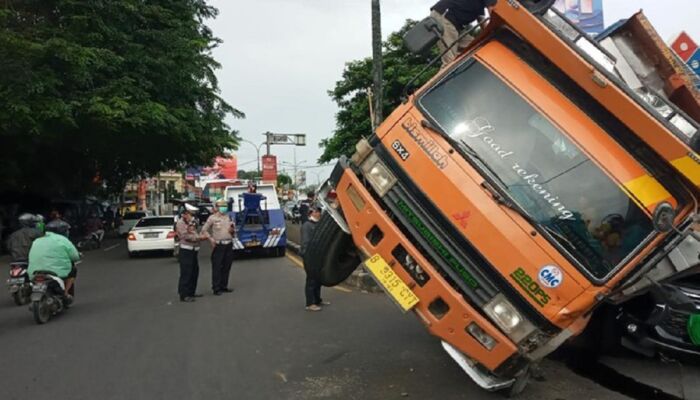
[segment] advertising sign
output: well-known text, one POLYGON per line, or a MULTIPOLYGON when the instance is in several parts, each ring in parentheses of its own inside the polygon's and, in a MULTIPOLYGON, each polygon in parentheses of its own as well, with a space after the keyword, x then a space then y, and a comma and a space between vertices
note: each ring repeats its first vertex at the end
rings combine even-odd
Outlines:
POLYGON ((591 35, 595 35, 603 31, 605 27, 604 23, 603 0, 556 0, 554 7, 566 15, 566 17, 578 26, 582 30, 591 35))
POLYGON ((698 46, 694 40, 684 31, 671 43, 671 47, 676 53, 684 62, 688 62, 688 61, 698 49, 698 46))
POLYGON ((263 155, 262 158, 262 180, 265 182, 276 182, 277 178, 277 161, 276 156, 272 155, 263 155))

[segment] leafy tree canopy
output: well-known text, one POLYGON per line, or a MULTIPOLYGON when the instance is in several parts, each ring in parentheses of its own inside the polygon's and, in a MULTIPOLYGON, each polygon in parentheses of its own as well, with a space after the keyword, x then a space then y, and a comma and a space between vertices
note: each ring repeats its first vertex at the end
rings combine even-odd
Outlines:
POLYGON ((279 187, 283 187, 286 185, 291 185, 292 183, 292 178, 288 175, 283 173, 279 173, 277 177, 277 186, 279 187))
MULTIPOLYGON (((343 155, 351 155, 354 151, 356 142, 363 137, 369 137, 372 133, 372 129, 368 98, 368 90, 372 85, 372 57, 363 59, 347 62, 341 79, 329 93, 333 100, 339 106, 339 111, 336 115, 336 129, 333 136, 322 140, 320 144, 324 151, 319 159, 319 163, 326 163, 343 155)), ((383 82, 384 90, 384 111, 391 111, 401 103, 401 96, 407 83, 427 65, 426 57, 415 55, 409 52, 403 44, 403 35, 415 25, 416 21, 408 20, 400 30, 391 34, 383 44, 384 78, 383 82)), ((436 73, 439 67, 438 66, 426 72, 415 84, 420 86, 436 73)), ((437 56, 437 49, 431 55, 437 56)))
POLYGON ((226 148, 237 148, 237 135, 223 122, 226 116, 244 117, 242 113, 229 105, 218 94, 218 85, 214 70, 220 66, 212 57, 211 50, 220 43, 204 22, 217 15, 217 10, 207 5, 206 0, 6 0, 0 7, 0 114, 0 188, 7 191, 40 193, 52 196, 70 196, 93 192, 104 184, 112 190, 119 190, 127 180, 164 170, 192 165, 207 165, 226 148))

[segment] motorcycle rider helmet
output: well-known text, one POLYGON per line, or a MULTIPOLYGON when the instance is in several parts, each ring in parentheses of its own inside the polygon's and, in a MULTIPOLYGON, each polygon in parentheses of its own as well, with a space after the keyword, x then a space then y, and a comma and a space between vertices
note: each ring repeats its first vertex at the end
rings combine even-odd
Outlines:
POLYGON ((45 231, 50 232, 62 235, 67 237, 69 233, 70 228, 69 224, 63 221, 59 220, 54 220, 45 225, 45 231))
POLYGON ((18 220, 20 225, 25 228, 34 228, 36 224, 37 220, 35 215, 28 213, 23 213, 23 214, 19 216, 18 220))

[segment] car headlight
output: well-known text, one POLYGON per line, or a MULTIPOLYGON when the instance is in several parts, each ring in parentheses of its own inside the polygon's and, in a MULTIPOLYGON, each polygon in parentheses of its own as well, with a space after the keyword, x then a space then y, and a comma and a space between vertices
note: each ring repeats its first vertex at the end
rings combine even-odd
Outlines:
POLYGON ((483 308, 486 313, 503 331, 513 342, 518 343, 535 331, 535 327, 517 311, 517 309, 507 301, 504 295, 499 294, 483 308))
POLYGON ((362 164, 361 168, 365 176, 379 196, 382 197, 395 185, 397 179, 379 159, 375 153, 371 153, 362 164))

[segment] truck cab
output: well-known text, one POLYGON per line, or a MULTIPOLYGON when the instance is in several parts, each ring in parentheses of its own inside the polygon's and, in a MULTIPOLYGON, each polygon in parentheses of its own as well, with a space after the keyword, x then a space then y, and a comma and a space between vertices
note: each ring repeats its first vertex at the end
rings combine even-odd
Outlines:
MULTIPOLYGON (((312 243, 327 249, 332 224, 337 237, 352 238, 347 247, 338 250, 338 256, 310 254, 304 260, 326 285, 337 284, 353 270, 349 263, 337 262, 351 250, 403 311, 412 311, 473 380, 486 390, 523 390, 530 366, 584 330, 597 307, 606 302, 623 302, 649 289, 649 285, 698 272, 697 205, 700 181, 700 159, 688 134, 636 95, 616 76, 605 51, 591 41, 577 42, 569 37, 561 15, 552 11, 537 16, 516 0, 499 0, 482 32, 463 54, 410 96, 384 122, 369 139, 360 141, 352 158, 342 158, 318 197, 333 189, 338 195, 316 230, 325 232, 326 238, 314 236, 312 243)), ((674 110, 686 121, 693 136, 698 124, 680 110, 674 110)))

